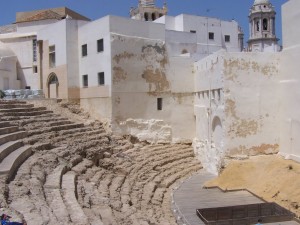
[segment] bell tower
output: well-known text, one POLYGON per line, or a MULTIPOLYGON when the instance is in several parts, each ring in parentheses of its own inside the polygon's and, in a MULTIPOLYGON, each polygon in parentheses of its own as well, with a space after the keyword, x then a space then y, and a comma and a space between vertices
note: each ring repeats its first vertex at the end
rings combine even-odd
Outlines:
POLYGON ((165 2, 164 5, 162 8, 156 7, 155 2, 155 0, 139 0, 139 3, 137 8, 131 8, 130 13, 130 17, 133 19, 145 21, 153 21, 167 14, 167 6, 165 2))
POLYGON ((250 10, 249 17, 249 35, 250 37, 248 41, 248 51, 255 52, 276 52, 280 50, 278 44, 278 40, 275 33, 275 17, 276 13, 274 8, 272 4, 271 4, 269 0, 255 0, 253 5, 250 10))

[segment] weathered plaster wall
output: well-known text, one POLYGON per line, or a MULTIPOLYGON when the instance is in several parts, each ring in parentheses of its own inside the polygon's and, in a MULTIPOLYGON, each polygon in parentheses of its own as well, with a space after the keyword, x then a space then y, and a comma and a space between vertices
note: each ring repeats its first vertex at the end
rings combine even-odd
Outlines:
POLYGON ((23 36, 25 37, 12 38, 2 39, 2 42, 12 50, 17 57, 17 77, 20 81, 21 83, 20 88, 24 89, 26 87, 24 86, 29 86, 33 89, 39 89, 40 79, 38 75, 33 73, 33 46, 32 41, 34 38, 34 36, 23 36))
POLYGON ((264 53, 238 53, 234 54, 228 54, 224 59, 224 86, 225 114, 226 118, 225 127, 225 131, 229 141, 225 144, 229 154, 244 154, 248 155, 263 153, 271 153, 279 151, 279 133, 274 131, 279 130, 278 122, 279 118, 278 112, 279 110, 278 86, 279 68, 278 69, 280 54, 264 53))
POLYGON ((0 90, 15 89, 19 89, 20 87, 20 83, 17 79, 16 72, 16 65, 17 59, 15 56, 12 56, 8 57, 0 57, 0 90))
POLYGON ((194 140, 195 151, 208 169, 216 174, 222 165, 223 157, 230 155, 249 155, 273 153, 279 151, 279 132, 273 132, 279 129, 279 117, 278 113, 279 109, 278 89, 279 59, 279 54, 265 53, 227 53, 225 52, 213 55, 201 61, 195 65, 197 71, 196 76, 196 98, 195 112, 197 119, 197 139, 194 140))
MULTIPOLYGON (((193 86, 192 61, 186 57, 169 57, 165 42, 164 31, 160 32, 147 33, 147 38, 143 38, 143 33, 138 37, 132 37, 124 36, 122 31, 119 27, 119 34, 114 33, 111 37, 112 51, 112 100, 113 130, 123 134, 131 134, 136 136, 143 140, 147 140, 151 142, 168 141, 178 141, 184 139, 191 139, 194 135, 193 100, 193 86), (163 98, 162 110, 157 110, 157 98, 163 98)), ((153 26, 157 26, 159 30, 162 26, 158 24, 152 24, 147 28, 144 23, 134 25, 144 27, 140 30, 148 30, 153 26)))
POLYGON ((300 141, 299 137, 300 133, 300 122, 299 109, 298 107, 300 99, 300 91, 299 84, 300 86, 299 69, 300 47, 300 35, 299 26, 300 14, 299 10, 300 4, 299 0, 290 0, 282 6, 283 30, 283 50, 281 54, 280 69, 280 96, 281 108, 280 115, 281 113, 280 128, 280 154, 300 162, 300 141))

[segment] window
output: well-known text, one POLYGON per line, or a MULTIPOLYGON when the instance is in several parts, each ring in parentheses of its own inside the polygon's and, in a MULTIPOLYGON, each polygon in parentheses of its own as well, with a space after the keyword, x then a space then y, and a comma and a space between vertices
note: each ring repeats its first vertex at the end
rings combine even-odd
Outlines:
POLYGON ((196 33, 196 30, 190 30, 190 33, 196 33))
POLYGON ((164 99, 160 98, 157 98, 157 110, 162 110, 162 105, 163 101, 162 100, 164 99))
POLYGON ((56 62, 54 61, 56 60, 55 57, 55 46, 53 45, 54 46, 49 46, 49 64, 50 68, 56 67, 55 66, 56 62))
POLYGON ((35 39, 34 38, 32 44, 33 42, 33 62, 36 62, 37 60, 37 40, 35 39))
POLYGON ((230 35, 225 35, 225 42, 230 42, 230 35))
POLYGON ((105 83, 105 79, 104 72, 100 72, 99 74, 98 72, 98 85, 104 85, 105 83))
POLYGON ((87 44, 83 44, 85 45, 82 45, 82 57, 87 56, 87 44))
POLYGON ((104 50, 104 43, 103 39, 99 39, 98 41, 97 39, 97 51, 99 52, 103 52, 104 50))
POLYGON ((214 40, 214 33, 213 32, 209 32, 209 40, 214 40))
POLYGON ((259 25, 259 21, 257 21, 256 24, 256 30, 259 31, 260 30, 259 25))
POLYGON ((152 13, 152 21, 156 20, 156 14, 154 13, 152 13))
POLYGON ((37 66, 33 66, 33 73, 38 73, 38 69, 37 66))
POLYGON ((88 75, 83 75, 83 87, 88 87, 88 75))
POLYGON ((265 17, 265 19, 263 19, 263 30, 268 30, 268 21, 265 17))

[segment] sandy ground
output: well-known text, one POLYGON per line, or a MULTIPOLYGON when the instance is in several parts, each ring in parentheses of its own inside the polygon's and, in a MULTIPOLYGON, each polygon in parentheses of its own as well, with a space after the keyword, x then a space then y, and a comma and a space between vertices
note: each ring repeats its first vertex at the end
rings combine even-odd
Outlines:
POLYGON ((225 190, 242 189, 247 189, 269 202, 275 202, 295 213, 299 218, 300 214, 300 164, 290 160, 286 160, 277 155, 273 155, 269 156, 255 156, 245 160, 233 160, 225 169, 218 178, 215 179, 206 183, 206 186, 218 186, 225 190))

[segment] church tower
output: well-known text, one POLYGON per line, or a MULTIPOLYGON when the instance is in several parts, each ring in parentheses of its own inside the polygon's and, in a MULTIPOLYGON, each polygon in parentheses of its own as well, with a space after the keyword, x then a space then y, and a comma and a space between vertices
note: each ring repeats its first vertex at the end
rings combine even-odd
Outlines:
POLYGON ((167 14, 167 9, 166 2, 163 7, 163 8, 156 7, 155 4, 155 0, 139 0, 139 4, 137 8, 131 8, 130 13, 130 17, 133 19, 145 21, 153 21, 167 14))
POLYGON ((272 4, 271 4, 269 0, 255 0, 249 14, 249 35, 250 37, 248 41, 248 51, 255 52, 276 52, 280 50, 278 44, 278 40, 275 33, 275 17, 276 13, 274 8, 272 4))

